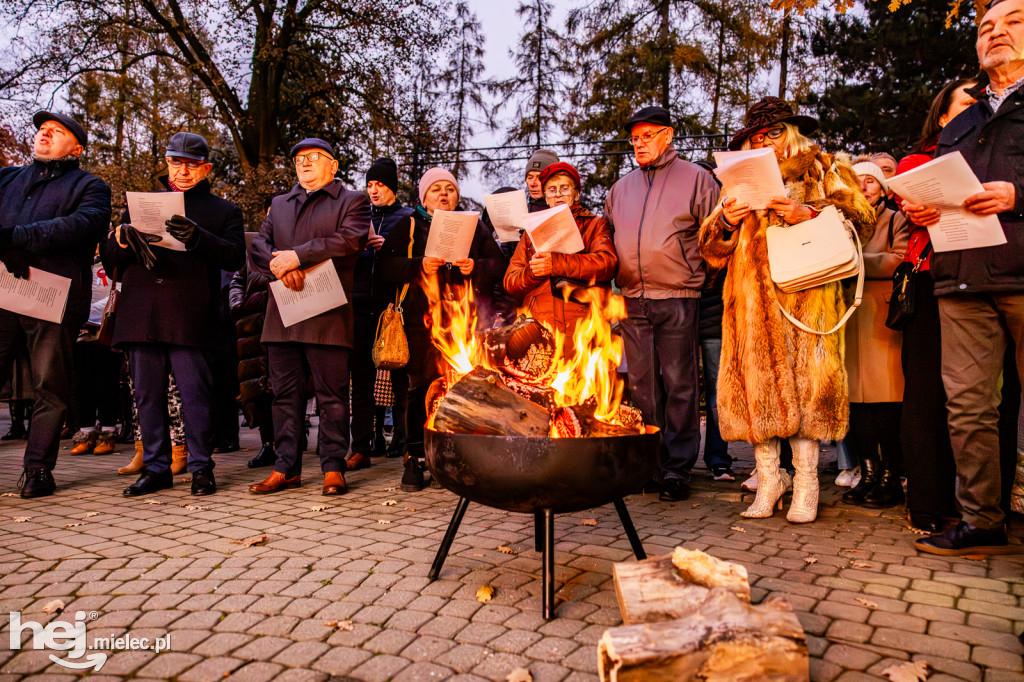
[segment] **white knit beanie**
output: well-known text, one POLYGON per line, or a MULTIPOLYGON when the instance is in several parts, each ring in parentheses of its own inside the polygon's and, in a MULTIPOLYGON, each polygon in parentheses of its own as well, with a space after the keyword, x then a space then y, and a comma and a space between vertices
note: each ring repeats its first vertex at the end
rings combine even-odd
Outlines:
POLYGON ((868 175, 877 180, 881 186, 884 194, 888 193, 888 186, 881 168, 871 161, 856 163, 853 167, 854 172, 859 176, 868 175))
POLYGON ((458 192, 460 193, 458 182, 453 174, 447 170, 437 167, 433 167, 425 172, 419 183, 418 188, 419 197, 421 205, 424 203, 425 196, 430 187, 434 184, 440 181, 447 181, 453 184, 458 192))

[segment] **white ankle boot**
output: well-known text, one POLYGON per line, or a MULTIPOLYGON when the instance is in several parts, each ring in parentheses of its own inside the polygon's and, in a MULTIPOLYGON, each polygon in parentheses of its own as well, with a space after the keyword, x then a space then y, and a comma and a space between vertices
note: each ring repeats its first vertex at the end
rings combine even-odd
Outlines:
POLYGON ((786 486, 779 469, 780 449, 780 441, 776 437, 763 444, 755 444, 754 450, 757 480, 757 490, 755 499, 752 505, 742 512, 741 516, 748 518, 766 518, 772 516, 775 507, 778 503, 781 510, 781 499, 786 490, 786 486))
POLYGON ((819 495, 818 466, 820 447, 819 442, 815 440, 792 438, 793 461, 795 470, 794 479, 794 490, 792 503, 787 514, 787 520, 792 523, 806 523, 813 522, 816 518, 819 495))

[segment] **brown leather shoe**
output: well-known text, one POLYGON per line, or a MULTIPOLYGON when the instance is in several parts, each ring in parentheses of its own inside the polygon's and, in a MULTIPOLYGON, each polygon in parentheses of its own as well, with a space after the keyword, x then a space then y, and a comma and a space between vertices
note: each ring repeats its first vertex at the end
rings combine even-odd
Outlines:
POLYGON ((346 460, 346 464, 347 470, 351 471, 371 467, 371 459, 369 455, 361 452, 352 452, 346 460))
POLYGON ((260 482, 250 485, 249 492, 255 494, 267 494, 276 492, 280 490, 292 488, 298 488, 301 484, 299 475, 289 478, 282 473, 274 471, 267 478, 260 482))
POLYGON ((341 495, 347 493, 347 485, 341 472, 326 472, 324 476, 324 482, 322 492, 323 495, 341 495))

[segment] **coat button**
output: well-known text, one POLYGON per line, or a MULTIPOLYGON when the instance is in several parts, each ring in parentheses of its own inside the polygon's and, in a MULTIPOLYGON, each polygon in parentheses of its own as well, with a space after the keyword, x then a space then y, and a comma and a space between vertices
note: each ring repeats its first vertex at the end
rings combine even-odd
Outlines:
POLYGON ((964 283, 960 283, 959 285, 959 289, 963 290, 967 288, 968 285, 964 283))

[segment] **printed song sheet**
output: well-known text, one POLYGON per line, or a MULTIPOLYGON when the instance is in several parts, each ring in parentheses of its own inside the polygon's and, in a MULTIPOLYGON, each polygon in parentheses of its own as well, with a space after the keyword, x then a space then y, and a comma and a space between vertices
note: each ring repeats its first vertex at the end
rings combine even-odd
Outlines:
POLYGON ((346 304, 347 298, 332 260, 328 260, 305 270, 304 287, 299 291, 290 290, 279 279, 271 282, 270 289, 274 296, 284 326, 287 327, 346 304))
POLYGON ((888 179, 888 186, 903 198, 913 203, 940 209, 940 222, 928 228, 934 251, 942 252, 994 246, 1006 243, 1006 238, 997 215, 977 215, 963 208, 962 204, 969 197, 984 189, 959 151, 935 159, 918 167, 888 179))
POLYGON ((714 157, 717 167, 714 172, 723 185, 723 194, 737 199, 740 204, 749 204, 752 211, 764 209, 773 197, 786 197, 786 190, 773 149, 767 148, 763 149, 728 152, 714 152, 714 157))
POLYGON ((570 210, 568 205, 563 204, 552 208, 528 214, 525 219, 524 225, 537 252, 549 252, 569 254, 581 252, 584 248, 582 237, 570 210))
POLYGON ((0 263, 0 308, 16 313, 55 323, 60 323, 64 313, 71 282, 68 278, 35 268, 30 266, 28 280, 16 278, 0 263))
POLYGON ((512 192, 484 195, 485 203, 490 221, 502 242, 518 241, 524 220, 528 213, 527 201, 525 192, 521 190, 512 192))
POLYGON ((468 257, 479 218, 479 212, 471 211, 453 211, 435 210, 431 224, 425 249, 424 256, 442 258, 447 263, 453 263, 468 257))
POLYGON ((161 237, 160 241, 155 242, 150 245, 181 251, 185 250, 184 244, 172 237, 167 231, 165 224, 174 215, 184 215, 184 192, 126 192, 128 208, 132 224, 138 231, 161 237))

